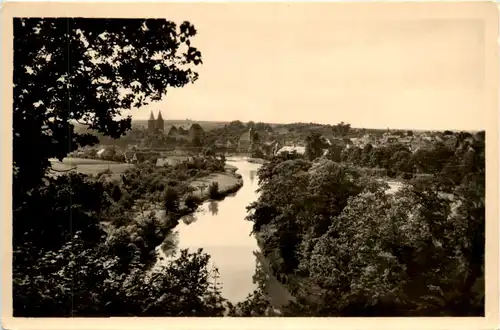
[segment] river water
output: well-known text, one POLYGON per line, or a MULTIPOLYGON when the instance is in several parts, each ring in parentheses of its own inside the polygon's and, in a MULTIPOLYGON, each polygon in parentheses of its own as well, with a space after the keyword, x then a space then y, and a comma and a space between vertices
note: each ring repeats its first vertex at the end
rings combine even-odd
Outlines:
POLYGON ((211 256, 211 268, 215 265, 220 276, 218 280, 222 288, 222 295, 231 302, 236 303, 242 301, 257 288, 257 284, 252 280, 256 269, 256 255, 260 251, 254 236, 250 235, 252 228, 252 222, 245 220, 247 213, 246 207, 258 197, 256 191, 258 187, 257 172, 260 165, 241 160, 228 160, 228 164, 236 166, 244 181, 244 185, 235 194, 228 196, 223 201, 209 201, 202 204, 197 212, 182 218, 171 237, 167 238, 167 244, 164 244, 163 249, 168 248, 168 240, 170 239, 173 246, 179 249, 188 249, 193 252, 200 247, 203 251, 211 256))

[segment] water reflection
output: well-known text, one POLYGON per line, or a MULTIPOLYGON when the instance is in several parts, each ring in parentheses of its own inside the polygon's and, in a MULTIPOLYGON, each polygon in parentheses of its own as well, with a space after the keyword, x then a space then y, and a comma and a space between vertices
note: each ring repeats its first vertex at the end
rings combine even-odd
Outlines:
POLYGON ((218 201, 210 201, 209 205, 208 206, 209 211, 213 214, 211 215, 217 215, 219 210, 218 203, 218 201))
POLYGON ((233 303, 241 302, 256 289, 258 280, 251 278, 256 269, 256 255, 251 253, 259 249, 255 237, 249 235, 252 230, 252 223, 245 220, 247 213, 246 207, 258 198, 256 174, 260 165, 241 161, 235 161, 230 164, 237 167, 239 172, 245 180, 244 185, 236 192, 221 201, 206 201, 195 214, 183 217, 175 229, 179 234, 179 243, 176 249, 188 249, 192 251, 199 248, 203 248, 204 252, 210 255, 210 265, 217 265, 219 279, 223 296, 233 303))
POLYGON ((273 307, 279 309, 284 307, 288 305, 294 299, 286 287, 273 275, 271 270, 269 266, 269 263, 263 254, 259 249, 253 252, 255 259, 255 272, 253 279, 258 286, 262 289, 269 299, 273 307))
POLYGON ((249 172, 250 183, 251 182, 253 184, 255 178, 256 172, 257 171, 253 171, 253 170, 249 172))
POLYGON ((267 273, 262 269, 262 265, 260 260, 259 259, 259 254, 261 254, 261 252, 256 250, 253 253, 255 257, 255 272, 253 276, 252 277, 253 283, 258 285, 258 287, 266 288, 266 281, 268 277, 267 273))

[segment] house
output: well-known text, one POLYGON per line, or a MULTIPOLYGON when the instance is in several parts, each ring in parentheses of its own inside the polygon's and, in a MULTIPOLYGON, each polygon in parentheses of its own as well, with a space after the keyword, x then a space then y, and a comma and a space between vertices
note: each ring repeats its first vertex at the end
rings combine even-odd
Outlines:
POLYGON ((410 146, 409 147, 411 152, 415 152, 422 148, 425 148, 429 146, 430 145, 429 141, 421 139, 415 139, 410 142, 410 146))
POLYGON ((386 135, 384 134, 383 138, 379 141, 384 144, 397 143, 400 138, 400 136, 394 135, 386 135))
POLYGON ((227 143, 226 145, 226 142, 220 140, 216 140, 214 143, 215 147, 220 148, 226 147, 227 143))
POLYGON ((102 148, 98 150, 96 154, 97 158, 104 159, 105 159, 109 158, 113 156, 115 152, 116 151, 112 149, 114 148, 102 148))
POLYGON ((192 141, 197 138, 201 140, 199 141, 203 141, 204 137, 204 133, 205 133, 203 129, 198 123, 194 123, 189 127, 188 132, 189 140, 192 141))
POLYGON ((249 130, 243 133, 240 137, 238 141, 238 146, 237 148, 239 152, 248 152, 253 142, 253 131, 251 127, 249 130))
POLYGON ((188 131, 184 129, 181 127, 172 126, 169 130, 167 134, 167 137, 171 139, 180 140, 187 140, 188 138, 188 131))
POLYGON ((413 139, 413 137, 411 136, 407 136, 399 139, 399 143, 403 144, 404 145, 409 146, 411 143, 413 139))
POLYGON ((173 138, 177 138, 179 134, 179 132, 176 126, 172 126, 169 130, 167 134, 167 136, 173 138))
POLYGON ((360 148, 364 148, 368 143, 365 138, 351 138, 347 146, 347 148, 351 147, 352 146, 360 148))
POLYGON ((349 138, 342 138, 330 136, 323 135, 322 138, 326 143, 327 144, 331 146, 332 145, 336 145, 342 148, 346 147, 347 145, 351 143, 349 138))
POLYGON ((277 154, 279 154, 285 152, 290 152, 288 153, 296 152, 301 155, 305 154, 305 152, 306 148, 302 146, 285 146, 278 150, 277 154))

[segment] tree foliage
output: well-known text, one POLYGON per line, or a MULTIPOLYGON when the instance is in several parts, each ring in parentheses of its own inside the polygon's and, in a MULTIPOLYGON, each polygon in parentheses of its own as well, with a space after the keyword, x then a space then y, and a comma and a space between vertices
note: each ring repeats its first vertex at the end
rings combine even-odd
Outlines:
POLYGON ((16 191, 25 192, 39 185, 50 164, 48 160, 53 157, 60 159, 79 147, 97 143, 98 139, 94 135, 75 133, 74 123, 79 122, 98 132, 118 139, 130 126, 130 117, 116 119, 122 112, 133 107, 139 107, 164 96, 168 87, 181 87, 197 79, 197 74, 189 67, 201 63, 201 53, 189 44, 196 31, 190 23, 185 22, 178 26, 174 23, 163 19, 120 19, 119 23, 112 19, 67 18, 16 18, 14 22, 14 91, 13 124, 14 165, 17 169, 14 186, 16 191))
MULTIPOLYGON (((387 161, 387 168, 410 166, 404 161, 419 159, 430 175, 409 180, 397 193, 389 193, 387 185, 379 181, 377 176, 366 176, 364 170, 354 166, 325 159, 313 163, 286 155, 272 159, 259 169, 260 197, 249 208, 254 231, 260 239, 265 254, 275 275, 294 279, 287 284, 296 299, 285 310, 285 316, 475 316, 484 315, 484 232, 485 228, 484 139, 465 136, 455 149, 439 145, 425 152, 433 153, 425 157, 420 154, 414 155, 398 145, 382 148, 367 147, 349 155, 359 161, 387 161), (461 178, 453 177, 447 166, 456 165, 461 178)), ((258 310, 256 294, 247 300, 245 306, 254 304, 258 310)))
POLYGON ((157 248, 169 233, 172 219, 177 220, 180 197, 190 190, 180 182, 196 175, 205 175, 214 168, 224 168, 223 162, 198 160, 160 169, 146 164, 126 172, 119 180, 113 179, 111 173, 102 173, 94 177, 72 173, 54 177, 51 172, 49 158, 61 158, 79 147, 93 145, 98 141, 97 136, 81 130, 75 132, 75 125, 83 125, 101 135, 118 138, 130 128, 130 117, 119 119, 125 110, 159 100, 170 87, 181 87, 197 78, 191 67, 201 63, 201 55, 189 42, 197 32, 189 22, 179 25, 163 19, 130 19, 36 18, 14 19, 14 123, 13 291, 14 316, 28 317, 111 316, 213 316, 222 314, 224 300, 211 284, 212 277, 208 269, 209 256, 200 251, 190 253, 184 250, 165 264, 157 264, 157 248), (165 217, 159 217, 144 206, 143 197, 165 202, 165 217), (153 175, 163 169, 165 176, 153 175))
POLYGON ((327 146, 327 144, 322 140, 321 135, 319 132, 311 132, 306 138, 306 148, 305 153, 309 160, 312 161, 317 158, 321 156, 323 154, 324 150, 327 146))

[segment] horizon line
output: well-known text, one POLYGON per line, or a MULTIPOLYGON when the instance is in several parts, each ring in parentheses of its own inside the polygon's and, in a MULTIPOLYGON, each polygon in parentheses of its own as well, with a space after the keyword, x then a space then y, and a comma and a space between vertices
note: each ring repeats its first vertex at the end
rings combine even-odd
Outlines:
MULTIPOLYGON (((167 119, 163 118, 164 121, 176 121, 197 122, 220 123, 230 123, 235 121, 239 121, 247 125, 250 122, 258 123, 262 123, 270 125, 282 125, 305 124, 325 126, 333 126, 337 125, 343 121, 341 121, 336 124, 331 124, 312 122, 280 122, 276 123, 259 121, 244 121, 236 119, 232 120, 204 120, 182 119, 167 119)), ((454 132, 476 132, 485 131, 485 129, 461 129, 443 128, 439 129, 421 128, 407 128, 375 127, 359 127, 351 126, 351 129, 355 129, 362 130, 360 129, 379 130, 397 130, 426 131, 433 132, 440 131, 444 131, 448 130, 454 132)), ((132 123, 135 121, 148 121, 149 119, 132 119, 132 123)), ((347 122, 342 122, 345 124, 350 124, 347 122)))

